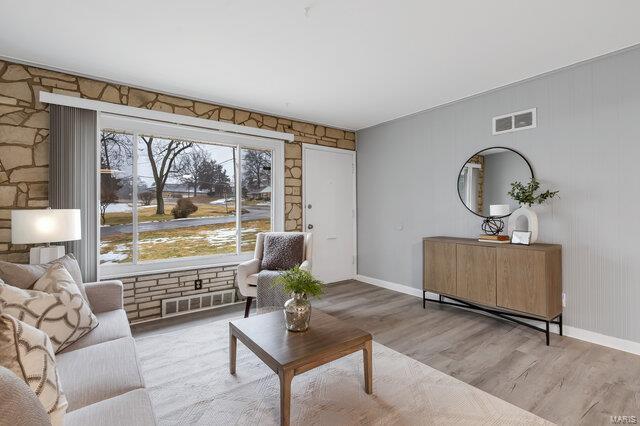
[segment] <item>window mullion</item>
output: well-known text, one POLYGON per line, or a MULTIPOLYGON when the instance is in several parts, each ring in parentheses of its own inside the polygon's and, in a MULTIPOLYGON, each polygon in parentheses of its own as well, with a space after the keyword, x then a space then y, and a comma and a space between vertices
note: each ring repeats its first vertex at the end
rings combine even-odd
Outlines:
POLYGON ((241 164, 242 166, 241 158, 242 150, 240 145, 237 145, 235 149, 236 151, 236 163, 234 167, 236 168, 235 177, 236 191, 236 254, 241 254, 242 250, 241 243, 241 234, 242 230, 241 227, 242 201, 241 203, 242 195, 242 173, 241 164))
POLYGON ((133 136, 132 171, 132 242, 133 264, 138 264, 138 195, 138 133, 134 132, 133 136))

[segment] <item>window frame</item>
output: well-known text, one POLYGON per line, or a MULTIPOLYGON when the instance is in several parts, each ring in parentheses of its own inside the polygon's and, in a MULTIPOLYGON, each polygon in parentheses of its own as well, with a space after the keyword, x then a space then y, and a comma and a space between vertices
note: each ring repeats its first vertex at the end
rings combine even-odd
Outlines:
MULTIPOLYGON (((218 255, 196 256, 162 260, 147 261, 143 263, 136 263, 137 259, 132 259, 132 263, 120 264, 100 264, 100 238, 97 238, 97 261, 99 278, 120 277, 148 273, 180 270, 236 264, 253 258, 253 253, 242 253, 241 241, 242 165, 242 149, 259 149, 272 151, 271 182, 272 186, 271 205, 271 226, 273 231, 284 231, 284 141, 256 136, 239 134, 180 124, 164 122, 107 113, 98 113, 96 144, 100 144, 100 135, 103 128, 125 132, 133 135, 133 166, 132 173, 136 182, 138 154, 137 145, 139 135, 156 135, 160 137, 172 137, 190 140, 199 143, 226 146, 237 149, 235 169, 236 213, 236 253, 231 255, 222 254, 218 255)), ((132 209, 133 230, 132 245, 137 243, 138 228, 137 217, 137 209, 132 209)), ((97 174, 100 170, 100 150, 97 150, 97 174)), ((98 219, 96 232, 100 235, 99 207, 97 210, 98 219)), ((100 201, 100 177, 98 176, 97 193, 100 201)), ((137 185, 134 185, 132 197, 136 201, 137 185)))

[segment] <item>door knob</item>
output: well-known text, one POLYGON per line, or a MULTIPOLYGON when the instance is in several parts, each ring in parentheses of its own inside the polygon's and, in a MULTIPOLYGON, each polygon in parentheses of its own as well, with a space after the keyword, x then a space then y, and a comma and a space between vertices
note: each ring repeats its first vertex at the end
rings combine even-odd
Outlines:
POLYGON ((313 228, 313 225, 311 224, 310 224, 306 227, 310 230, 314 229, 313 228))

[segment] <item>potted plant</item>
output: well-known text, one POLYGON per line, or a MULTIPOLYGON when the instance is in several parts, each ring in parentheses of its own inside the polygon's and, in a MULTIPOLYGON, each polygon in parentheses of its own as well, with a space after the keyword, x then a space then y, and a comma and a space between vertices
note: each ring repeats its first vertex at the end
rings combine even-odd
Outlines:
POLYGON ((537 214, 529 208, 536 204, 541 204, 545 203, 558 195, 559 191, 553 191, 547 190, 536 195, 536 191, 540 189, 540 183, 536 178, 532 177, 528 184, 524 184, 518 181, 511 183, 511 189, 508 193, 509 196, 520 204, 520 208, 514 211, 509 218, 508 225, 508 232, 510 236, 515 229, 518 218, 522 216, 527 217, 528 229, 531 233, 530 243, 534 243, 537 239, 538 233, 538 223, 537 214))
POLYGON ((286 326, 289 331, 303 331, 308 330, 311 312, 311 305, 308 299, 309 296, 317 297, 321 296, 324 291, 324 284, 318 280, 309 272, 301 269, 297 266, 283 272, 273 283, 281 286, 287 294, 291 294, 292 298, 286 301, 284 305, 284 311, 286 326))

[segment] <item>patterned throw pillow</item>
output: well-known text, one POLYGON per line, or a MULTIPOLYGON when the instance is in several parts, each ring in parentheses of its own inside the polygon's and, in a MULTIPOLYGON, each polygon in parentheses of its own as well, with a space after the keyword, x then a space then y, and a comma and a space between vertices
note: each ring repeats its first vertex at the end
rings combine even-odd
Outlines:
POLYGON ((268 233, 264 236, 263 259, 262 257, 261 270, 287 270, 301 264, 303 259, 304 245, 304 235, 301 234, 273 232, 275 233, 268 233))
POLYGON ((5 284, 0 284, 0 310, 45 332, 49 337, 56 353, 73 343, 91 331, 98 325, 98 321, 80 292, 72 277, 62 264, 56 263, 35 283, 32 290, 25 290, 5 284))
POLYGON ((0 316, 0 365, 12 371, 16 376, 25 381, 38 398, 47 412, 53 426, 62 425, 68 403, 62 391, 57 373, 54 352, 49 338, 44 332, 14 318, 3 312, 0 316))
POLYGON ((46 264, 19 264, 0 261, 0 279, 9 284, 22 289, 30 289, 38 279, 42 277, 51 266, 55 263, 61 263, 71 275, 78 286, 83 297, 88 300, 85 291, 80 268, 76 258, 71 252, 62 257, 46 264))

